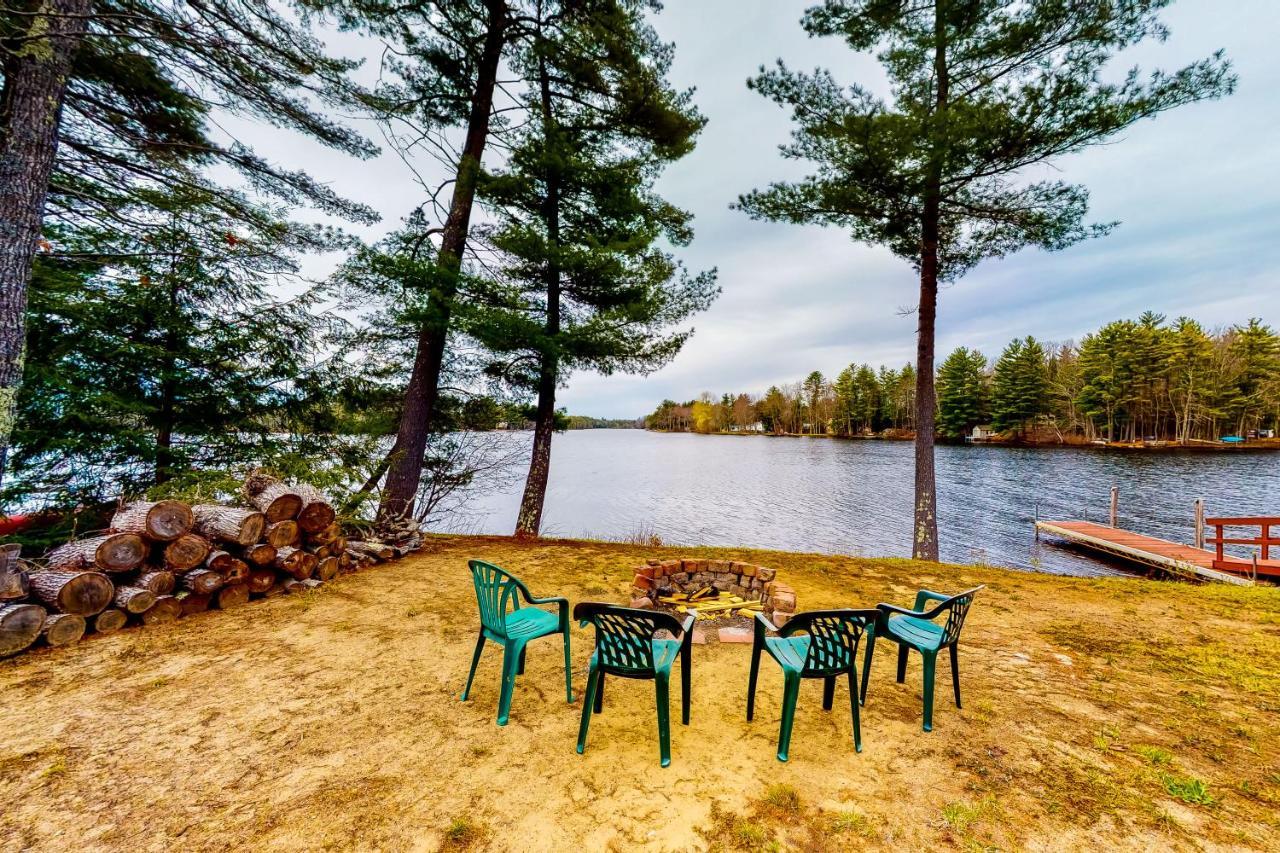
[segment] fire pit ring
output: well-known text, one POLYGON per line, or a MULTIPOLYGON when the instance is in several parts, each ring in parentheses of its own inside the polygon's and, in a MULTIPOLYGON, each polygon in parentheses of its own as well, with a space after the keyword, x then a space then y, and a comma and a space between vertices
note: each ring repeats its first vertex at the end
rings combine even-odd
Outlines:
MULTIPOLYGON (((685 558, 664 560, 651 559, 634 570, 631 606, 644 609, 658 609, 657 600, 660 592, 667 591, 690 596, 707 587, 718 590, 720 594, 737 596, 749 602, 760 601, 765 616, 777 627, 782 627, 796 611, 796 595, 791 587, 777 580, 775 569, 738 561, 685 558)), ((697 602, 693 601, 688 606, 696 609, 697 602)))

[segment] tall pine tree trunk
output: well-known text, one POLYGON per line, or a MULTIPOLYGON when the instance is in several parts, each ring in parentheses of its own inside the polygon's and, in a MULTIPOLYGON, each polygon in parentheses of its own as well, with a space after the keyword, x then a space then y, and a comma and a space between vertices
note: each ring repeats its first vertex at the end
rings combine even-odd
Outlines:
MULTIPOLYGON (((515 529, 517 538, 536 538, 539 534, 549 473, 555 417, 555 395, 558 382, 558 362, 557 340, 560 330, 560 270, 558 253, 560 238, 559 207, 559 178, 554 165, 549 165, 545 176, 546 196, 543 203, 542 217, 546 231, 548 256, 545 268, 546 304, 545 334, 540 361, 538 399, 530 466, 515 529)), ((540 64, 540 88, 545 142, 550 147, 557 145, 552 108, 549 77, 544 59, 540 64)))
POLYGON ((505 0, 487 0, 489 20, 477 73, 464 145, 458 168, 449 212, 445 222, 438 260, 442 275, 438 288, 430 295, 431 315, 420 328, 414 363, 405 395, 401 418, 391 458, 379 513, 383 519, 400 518, 410 513, 419 487, 427 443, 432 424, 449 328, 451 310, 466 244, 481 160, 487 141, 497 74, 510 21, 505 0))
POLYGON ((936 96, 931 163, 924 194, 921 224, 921 252, 917 342, 915 467, 912 556, 916 559, 937 561, 939 557, 935 457, 936 390, 934 374, 936 318, 939 266, 941 179, 945 148, 949 81, 946 54, 947 44, 944 3, 939 0, 935 6, 935 64, 936 96))
POLYGON ((20 4, 30 23, 23 39, 2 46, 4 83, 0 98, 0 480, 5 472, 24 365, 27 292, 36 245, 40 235, 49 181, 55 159, 59 125, 72 58, 86 29, 91 0, 43 0, 20 4))

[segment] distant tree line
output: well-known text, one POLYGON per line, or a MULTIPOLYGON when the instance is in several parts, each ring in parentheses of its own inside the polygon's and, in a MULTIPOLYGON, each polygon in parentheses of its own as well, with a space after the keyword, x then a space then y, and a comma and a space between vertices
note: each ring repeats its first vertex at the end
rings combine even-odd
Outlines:
MULTIPOLYGON (((1212 332, 1186 316, 1171 321, 1150 311, 1137 319, 1111 322, 1076 343, 1045 344, 1030 336, 1011 341, 994 362, 976 349, 957 347, 937 369, 937 432, 940 437, 958 441, 983 426, 1008 439, 1059 442, 1106 440, 1122 442, 1163 441, 1185 444, 1233 435, 1246 436, 1280 428, 1280 335, 1258 319, 1212 332)), ((704 432, 759 431, 777 434, 870 435, 915 430, 914 370, 911 364, 895 371, 863 364, 846 367, 832 383, 816 370, 802 381, 770 388, 762 397, 706 394, 683 405, 667 400, 644 420, 649 429, 704 432)))

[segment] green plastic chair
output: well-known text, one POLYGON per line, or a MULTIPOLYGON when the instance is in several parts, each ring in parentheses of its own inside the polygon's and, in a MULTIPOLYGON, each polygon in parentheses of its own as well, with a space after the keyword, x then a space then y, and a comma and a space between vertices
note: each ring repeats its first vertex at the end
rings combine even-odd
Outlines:
POLYGON ((583 601, 575 606, 573 615, 583 628, 592 623, 595 627, 596 645, 590 660, 588 683, 583 705, 577 748, 579 754, 584 753, 591 716, 603 712, 605 674, 634 679, 650 679, 655 680, 661 766, 666 767, 670 764, 669 684, 671 669, 678 655, 681 659, 682 693, 682 724, 689 725, 692 629, 696 615, 690 614, 682 623, 669 613, 583 601), (659 639, 654 636, 661 630, 668 630, 676 639, 659 639))
POLYGON ((912 611, 882 602, 878 605, 879 619, 869 634, 862 681, 861 698, 865 702, 875 641, 877 637, 883 637, 898 644, 897 683, 904 683, 909 651, 913 649, 922 655, 924 674, 923 697, 923 731, 932 731, 936 659, 941 650, 949 650, 956 708, 961 708, 961 697, 957 647, 964 621, 977 592, 985 587, 980 586, 951 596, 925 590, 918 591, 912 611), (947 617, 945 624, 939 625, 935 620, 945 613, 947 617), (939 602, 926 612, 923 607, 930 602, 939 602))
POLYGON ((856 655, 861 636, 872 629, 879 615, 877 609, 813 611, 796 614, 779 630, 761 614, 756 614, 746 716, 750 722, 753 718, 761 651, 766 652, 781 666, 784 677, 783 703, 777 754, 778 761, 787 762, 800 684, 803 678, 824 678, 823 710, 830 711, 833 706, 836 677, 843 674, 848 676, 855 751, 861 752, 860 716, 857 695, 856 655), (768 636, 775 631, 779 636, 768 636))
POLYGON ((504 647, 501 688, 497 725, 507 725, 516 677, 524 673, 526 646, 531 640, 559 633, 563 635, 566 694, 568 703, 573 703, 571 672, 568 601, 564 598, 534 598, 524 583, 501 568, 479 560, 470 560, 469 565, 472 574, 480 613, 481 625, 466 685, 460 699, 467 701, 486 640, 492 640, 504 647), (521 607, 521 598, 529 605, 558 605, 558 614, 535 607, 521 607))

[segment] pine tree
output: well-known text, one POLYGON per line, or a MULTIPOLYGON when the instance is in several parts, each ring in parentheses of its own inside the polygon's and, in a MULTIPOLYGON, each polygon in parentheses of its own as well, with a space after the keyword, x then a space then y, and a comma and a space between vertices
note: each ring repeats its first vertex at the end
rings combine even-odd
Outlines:
MULTIPOLYGON (((505 170, 485 178, 480 192, 500 220, 489 237, 504 266, 492 294, 475 302, 464 321, 466 330, 494 352, 514 358, 500 372, 537 393, 537 412, 529 473, 516 527, 517 536, 538 535, 549 471, 556 389, 574 369, 647 373, 665 364, 679 351, 691 332, 672 328, 708 305, 716 292, 713 272, 690 276, 658 243, 681 246, 690 241, 689 215, 657 196, 652 186, 663 167, 690 152, 704 120, 691 105, 689 93, 676 91, 665 80, 672 56, 645 20, 646 3, 625 0, 581 5, 542 4, 529 45, 512 64, 528 82, 528 129, 519 136, 505 170)), ((732 399, 720 406, 708 399, 695 404, 694 417, 699 432, 726 426, 732 399)))
POLYGON ((945 437, 955 440, 963 439, 976 427, 986 422, 989 416, 986 370, 986 358, 978 351, 960 347, 951 353, 939 368, 938 379, 939 410, 938 415, 939 432, 945 437))
POLYGON ((812 36, 840 36, 856 51, 874 51, 889 79, 892 101, 887 104, 863 86, 840 87, 829 73, 798 74, 782 65, 753 79, 749 85, 793 112, 797 126, 783 156, 813 162, 816 173, 796 183, 780 183, 742 197, 738 205, 752 216, 801 223, 817 222, 849 228, 857 240, 887 246, 919 272, 913 556, 936 561, 938 553, 933 443, 935 430, 934 341, 938 283, 958 279, 983 259, 1003 256, 1031 245, 1053 250, 1105 232, 1111 227, 1086 225, 1088 191, 1063 182, 1026 180, 1027 170, 1105 140, 1134 122, 1182 104, 1231 92, 1235 80, 1219 54, 1170 74, 1157 72, 1144 82, 1134 70, 1119 84, 1106 83, 1102 70, 1115 54, 1145 39, 1165 35, 1157 14, 1169 1, 1067 2, 1060 0, 920 0, 826 0, 808 10, 802 24, 812 36))
POLYGON ((993 425, 1000 431, 1016 429, 1020 435, 1025 434, 1028 423, 1046 410, 1048 386, 1045 349, 1031 336, 1024 339, 1012 341, 1003 352, 995 367, 992 386, 992 405, 993 425))

